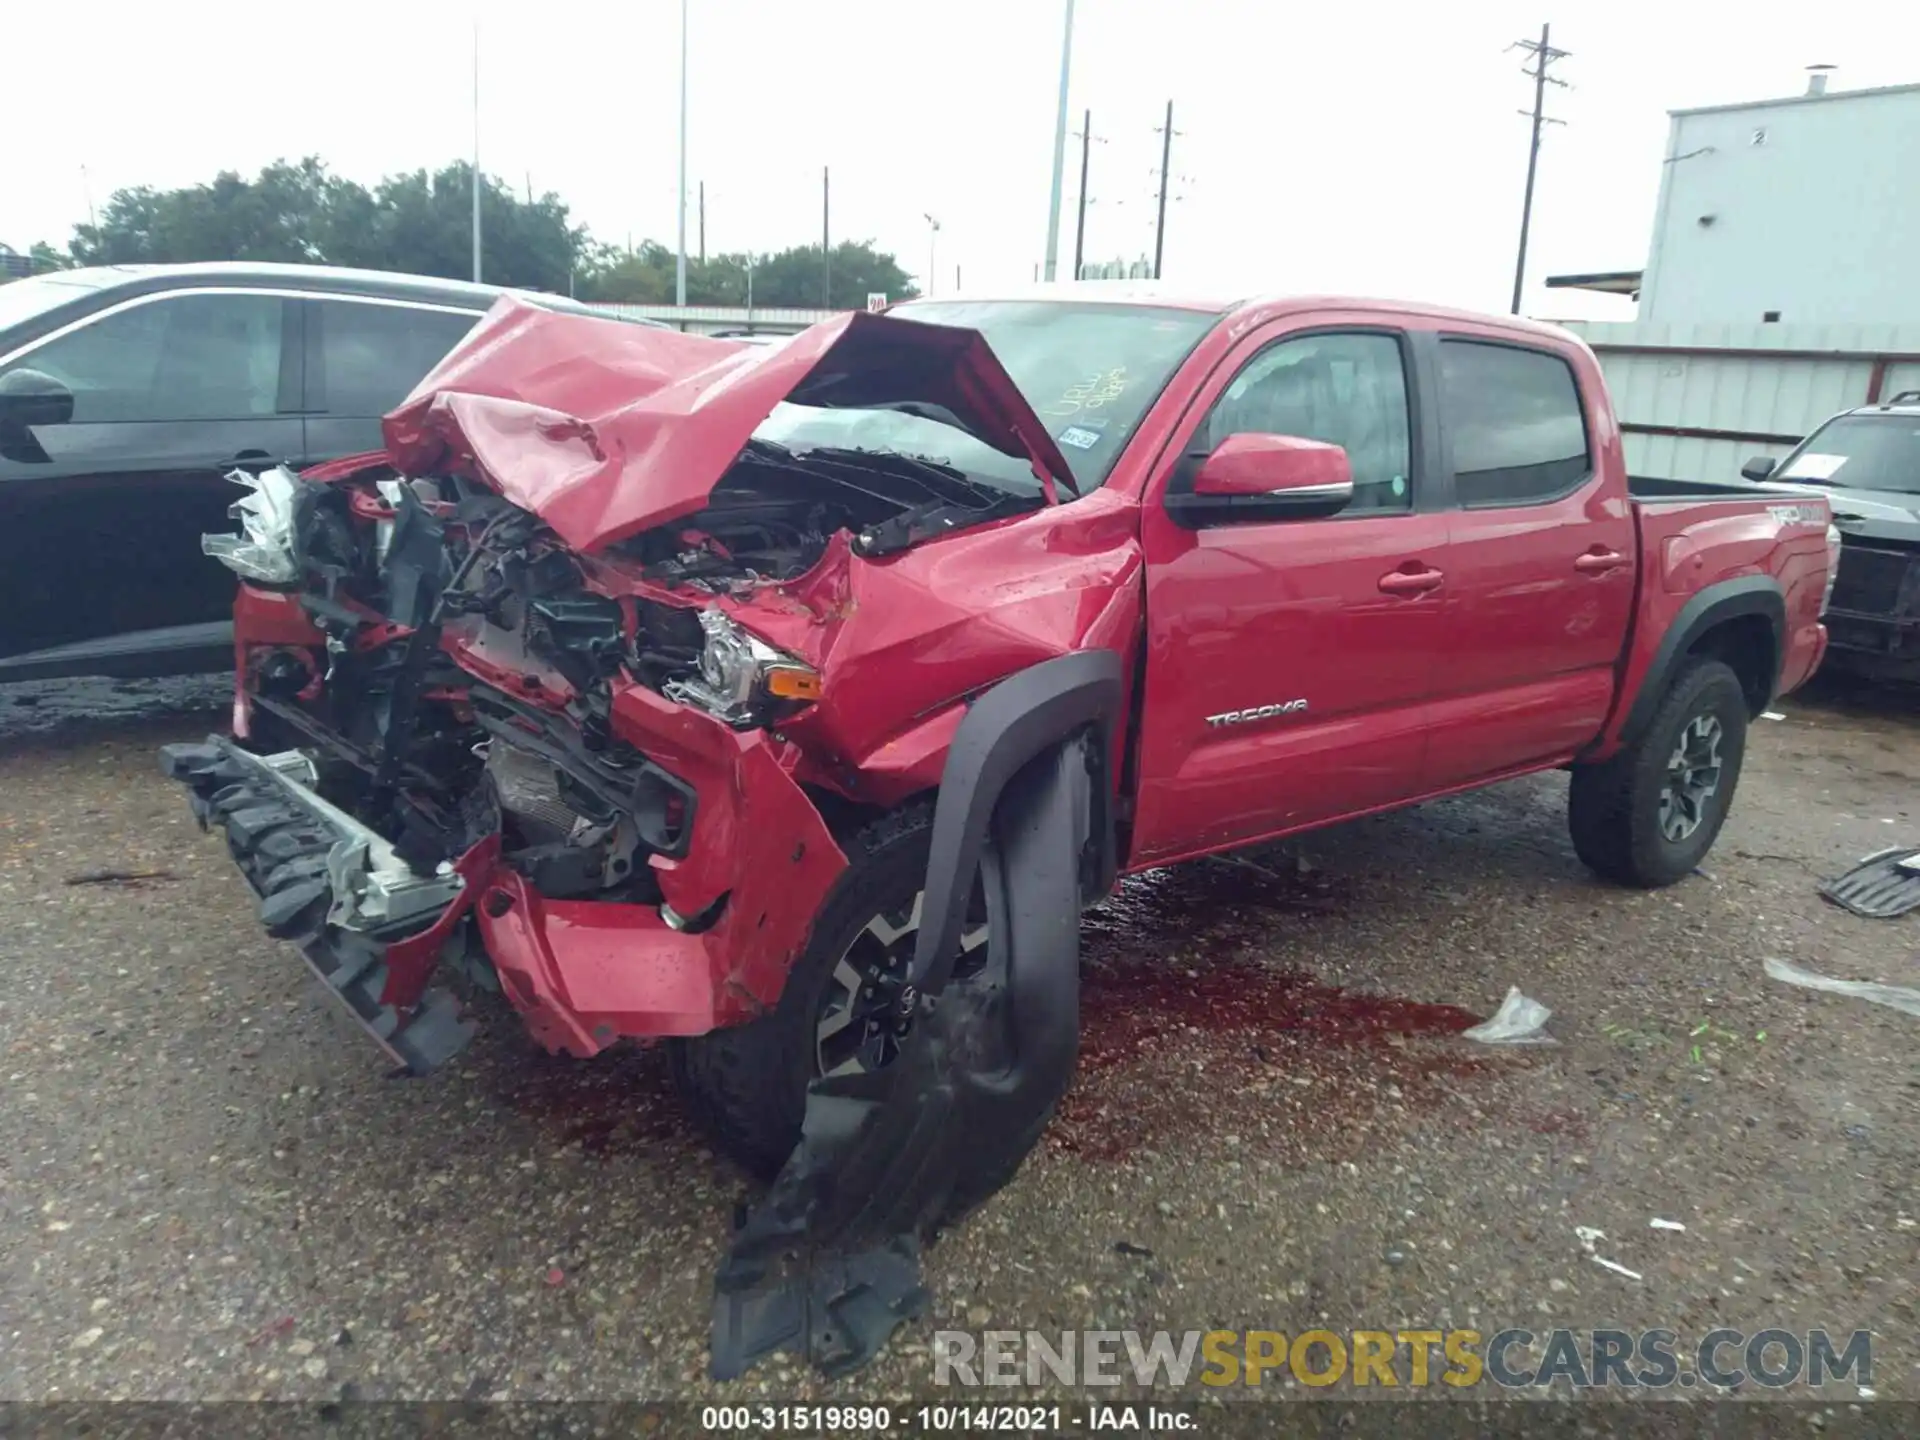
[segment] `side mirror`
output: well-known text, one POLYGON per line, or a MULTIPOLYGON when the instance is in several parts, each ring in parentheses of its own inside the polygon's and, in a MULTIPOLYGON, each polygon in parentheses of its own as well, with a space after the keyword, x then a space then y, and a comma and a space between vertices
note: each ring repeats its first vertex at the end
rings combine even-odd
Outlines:
POLYGON ((1350 503, 1354 489, 1349 459, 1343 447, 1300 437, 1258 433, 1241 433, 1230 436, 1202 460, 1193 475, 1191 494, 1168 494, 1167 507, 1175 521, 1192 529, 1208 524, 1321 518, 1338 513, 1350 503))
POLYGON ((17 369, 0 376, 0 431, 22 433, 33 426, 65 424, 72 418, 75 396, 61 382, 41 372, 29 369, 17 369))
POLYGON ((1766 480, 1775 471, 1778 461, 1773 457, 1757 456, 1747 460, 1741 468, 1740 473, 1746 479, 1757 482, 1766 480))

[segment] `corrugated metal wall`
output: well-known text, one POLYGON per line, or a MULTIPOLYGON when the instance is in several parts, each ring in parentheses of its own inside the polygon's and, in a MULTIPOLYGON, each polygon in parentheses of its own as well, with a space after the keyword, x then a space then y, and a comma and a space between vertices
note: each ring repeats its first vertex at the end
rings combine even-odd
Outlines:
POLYGON ((1784 455, 1794 442, 1835 412, 1920 387, 1920 326, 1677 325, 1641 322, 1566 322, 1566 327, 1586 340, 1599 358, 1624 430, 1627 461, 1632 473, 1686 480, 1734 479, 1743 461, 1753 455, 1784 455))

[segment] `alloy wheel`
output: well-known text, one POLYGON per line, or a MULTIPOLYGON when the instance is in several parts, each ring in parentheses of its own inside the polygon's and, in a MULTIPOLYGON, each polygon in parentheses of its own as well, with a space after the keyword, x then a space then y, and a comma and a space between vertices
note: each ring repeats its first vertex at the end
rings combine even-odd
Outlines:
POLYGON ((1694 717, 1682 729, 1666 767, 1666 775, 1659 801, 1659 823, 1663 836, 1673 844, 1689 839, 1706 821, 1719 790, 1722 771, 1721 746, 1725 731, 1717 716, 1709 714, 1694 717))
MULTIPOLYGON (((854 938, 832 972, 816 1026, 816 1076, 871 1073, 891 1063, 911 1025, 906 980, 921 923, 924 892, 918 892, 906 908, 875 915, 854 938)), ((989 926, 983 921, 963 930, 955 976, 963 976, 984 963, 989 926)))

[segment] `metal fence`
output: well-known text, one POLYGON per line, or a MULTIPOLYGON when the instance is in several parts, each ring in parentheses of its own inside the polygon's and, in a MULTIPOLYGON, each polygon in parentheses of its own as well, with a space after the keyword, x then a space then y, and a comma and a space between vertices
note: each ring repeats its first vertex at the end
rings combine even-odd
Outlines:
POLYGON ((1560 322, 1591 345, 1602 366, 1623 429, 1627 462, 1632 473, 1684 480, 1731 479, 1750 455, 1781 456, 1829 415, 1856 406, 1877 403, 1903 390, 1920 389, 1920 326, 1675 325, 1640 322, 1560 322))

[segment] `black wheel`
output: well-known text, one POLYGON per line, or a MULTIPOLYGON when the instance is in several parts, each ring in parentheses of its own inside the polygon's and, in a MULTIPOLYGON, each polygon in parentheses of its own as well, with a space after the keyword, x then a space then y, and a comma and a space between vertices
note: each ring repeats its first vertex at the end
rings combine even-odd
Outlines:
MULTIPOLYGON (((890 1065, 911 1022, 901 1020, 903 981, 919 930, 932 812, 928 805, 890 813, 842 842, 850 865, 826 902, 774 1012, 750 1024, 672 1043, 675 1077, 686 1101, 719 1148, 758 1176, 772 1177, 798 1140, 808 1084, 819 1075, 875 1071, 890 1065)), ((985 898, 977 886, 954 977, 963 978, 986 962, 985 898)))
POLYGON ((1619 883, 1644 888, 1667 886, 1690 874, 1710 850, 1729 811, 1742 763, 1749 719, 1746 695, 1734 671, 1721 661, 1704 659, 1689 663, 1675 679, 1640 739, 1604 763, 1574 768, 1570 792, 1569 825, 1576 853, 1594 871, 1619 883))

